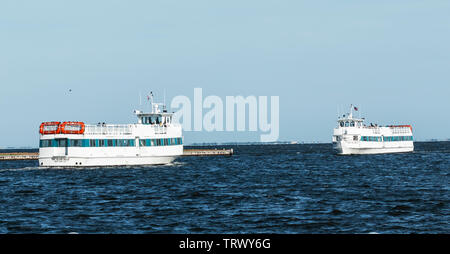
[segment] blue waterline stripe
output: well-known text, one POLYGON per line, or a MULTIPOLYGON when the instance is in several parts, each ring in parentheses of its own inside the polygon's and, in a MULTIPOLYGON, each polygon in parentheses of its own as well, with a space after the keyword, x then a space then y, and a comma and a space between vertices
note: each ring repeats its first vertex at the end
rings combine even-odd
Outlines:
MULTIPOLYGON (((135 147, 135 139, 49 139, 47 140, 40 140, 40 148, 53 147, 135 147)), ((163 146, 182 145, 183 141, 181 137, 180 138, 158 139, 139 139, 139 146, 143 147, 158 146, 163 146)))

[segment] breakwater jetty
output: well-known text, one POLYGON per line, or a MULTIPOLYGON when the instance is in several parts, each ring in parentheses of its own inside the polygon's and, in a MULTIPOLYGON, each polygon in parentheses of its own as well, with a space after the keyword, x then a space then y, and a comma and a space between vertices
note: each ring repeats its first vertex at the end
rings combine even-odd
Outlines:
MULTIPOLYGON (((183 156, 232 156, 234 153, 233 149, 214 149, 208 148, 210 149, 184 149, 183 154, 183 156)), ((18 152, 16 153, 0 153, 0 161, 4 161, 25 160, 38 160, 39 154, 40 153, 36 153, 18 152)))

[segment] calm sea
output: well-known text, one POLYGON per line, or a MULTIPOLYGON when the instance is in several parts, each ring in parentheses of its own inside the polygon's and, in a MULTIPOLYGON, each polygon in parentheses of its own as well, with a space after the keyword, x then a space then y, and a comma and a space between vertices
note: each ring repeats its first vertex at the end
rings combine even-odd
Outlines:
POLYGON ((165 166, 70 169, 43 169, 37 167, 37 161, 18 161, 0 162, 0 233, 242 233, 382 233, 450 233, 449 175, 450 171, 450 142, 416 143, 416 152, 407 154, 356 156, 333 156, 330 144, 298 145, 234 146, 235 153, 234 157, 186 157, 178 159, 174 164, 165 166))

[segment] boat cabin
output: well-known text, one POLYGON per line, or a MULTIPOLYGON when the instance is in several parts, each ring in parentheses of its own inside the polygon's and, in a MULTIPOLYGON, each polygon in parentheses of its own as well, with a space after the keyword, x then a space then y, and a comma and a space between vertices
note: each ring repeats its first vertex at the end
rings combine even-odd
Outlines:
POLYGON ((353 115, 353 110, 354 108, 352 104, 350 108, 350 113, 344 115, 338 119, 338 127, 342 128, 347 127, 363 127, 365 119, 363 118, 354 118, 353 115))
POLYGON ((363 121, 362 119, 358 119, 349 118, 345 119, 339 119, 338 122, 339 127, 363 127, 363 121))
POLYGON ((161 126, 164 125, 164 126, 168 125, 172 123, 172 118, 173 114, 171 113, 143 113, 139 112, 141 113, 136 113, 136 114, 138 118, 138 122, 139 124, 152 125, 157 125, 161 126))

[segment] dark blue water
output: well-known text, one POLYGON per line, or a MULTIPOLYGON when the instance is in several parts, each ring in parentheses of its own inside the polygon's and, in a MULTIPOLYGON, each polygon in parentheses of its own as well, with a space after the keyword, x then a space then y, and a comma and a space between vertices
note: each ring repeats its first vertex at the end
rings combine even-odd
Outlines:
POLYGON ((449 181, 450 165, 450 142, 434 143, 416 143, 416 153, 366 156, 336 156, 332 154, 331 145, 298 145, 234 146, 236 155, 232 157, 187 157, 179 159, 172 165, 148 167, 69 169, 39 169, 36 161, 0 162, 0 233, 256 233, 450 233, 449 181))

